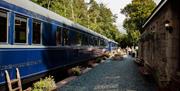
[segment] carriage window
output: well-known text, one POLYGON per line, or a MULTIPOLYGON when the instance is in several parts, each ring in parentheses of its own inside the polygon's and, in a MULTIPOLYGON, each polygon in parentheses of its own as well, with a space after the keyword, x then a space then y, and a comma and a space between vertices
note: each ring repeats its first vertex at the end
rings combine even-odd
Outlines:
POLYGON ((0 42, 7 42, 7 13, 0 10, 0 42))
POLYGON ((100 40, 100 44, 101 46, 105 46, 105 44, 104 40, 100 40))
POLYGON ((41 22, 36 20, 33 20, 33 44, 41 44, 41 22))
POLYGON ((56 44, 59 45, 61 44, 61 35, 62 37, 61 33, 61 29, 62 28, 58 27, 56 33, 56 44))
POLYGON ((98 39, 98 46, 100 46, 100 39, 98 39))
POLYGON ((98 39, 96 38, 94 38, 94 45, 97 46, 98 46, 98 39))
POLYGON ((81 38, 82 40, 82 34, 79 32, 75 31, 71 31, 70 34, 71 35, 70 38, 70 44, 73 45, 80 46, 82 41, 81 38))
POLYGON ((67 30, 63 30, 63 37, 64 45, 69 45, 69 31, 67 30))
POLYGON ((15 43, 26 43, 27 31, 27 18, 21 17, 23 16, 16 15, 15 20, 15 43))
POLYGON ((88 36, 84 34, 82 36, 82 45, 88 45, 88 36))
POLYGON ((78 32, 77 31, 76 42, 77 44, 81 45, 82 43, 82 34, 78 32))
POLYGON ((92 46, 94 46, 94 42, 93 37, 89 37, 90 41, 89 42, 91 43, 88 43, 92 46))

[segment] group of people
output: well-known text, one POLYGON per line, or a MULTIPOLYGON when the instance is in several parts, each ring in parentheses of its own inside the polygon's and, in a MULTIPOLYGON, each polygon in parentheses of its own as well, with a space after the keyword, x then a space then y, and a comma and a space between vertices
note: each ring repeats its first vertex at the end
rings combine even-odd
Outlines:
POLYGON ((138 47, 126 47, 126 52, 127 54, 132 56, 133 57, 137 57, 137 52, 138 54, 137 50, 138 52, 138 47))

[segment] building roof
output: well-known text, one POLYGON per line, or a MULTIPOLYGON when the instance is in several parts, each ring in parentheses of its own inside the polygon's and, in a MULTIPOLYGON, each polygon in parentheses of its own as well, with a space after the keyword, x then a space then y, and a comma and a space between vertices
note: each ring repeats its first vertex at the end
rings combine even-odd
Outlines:
POLYGON ((143 27, 147 27, 146 26, 153 18, 160 10, 167 2, 169 0, 161 0, 161 1, 153 11, 147 20, 142 27, 145 28, 143 27))

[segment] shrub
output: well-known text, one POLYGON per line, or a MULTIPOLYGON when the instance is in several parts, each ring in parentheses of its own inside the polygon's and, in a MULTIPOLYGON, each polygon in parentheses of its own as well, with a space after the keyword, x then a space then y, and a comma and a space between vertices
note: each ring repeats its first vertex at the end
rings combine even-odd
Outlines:
POLYGON ((102 60, 106 60, 107 58, 108 57, 103 57, 102 60))
POLYGON ((81 74, 81 70, 79 66, 77 66, 71 69, 71 73, 72 75, 76 75, 77 76, 81 74))
POLYGON ((119 53, 117 54, 113 55, 116 57, 123 56, 119 53))
POLYGON ((97 58, 96 61, 98 63, 100 63, 102 59, 103 58, 97 58))
POLYGON ((31 91, 50 91, 56 88, 56 86, 53 76, 49 76, 49 77, 44 78, 46 79, 39 79, 41 80, 33 84, 33 90, 31 91))
POLYGON ((111 56, 110 52, 106 52, 102 55, 105 57, 109 58, 111 56))

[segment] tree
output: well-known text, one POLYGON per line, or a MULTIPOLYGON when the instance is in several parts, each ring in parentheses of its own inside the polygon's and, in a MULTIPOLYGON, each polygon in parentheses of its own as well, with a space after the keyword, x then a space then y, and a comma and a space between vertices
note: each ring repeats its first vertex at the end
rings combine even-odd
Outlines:
POLYGON ((112 14, 111 10, 108 8, 103 4, 96 4, 98 3, 94 0, 91 0, 89 4, 90 6, 89 11, 88 9, 89 19, 90 20, 89 23, 91 29, 94 30, 99 33, 106 36, 107 37, 111 39, 114 39, 116 41, 118 40, 118 36, 119 38, 121 34, 120 33, 118 30, 116 24, 115 26, 115 21, 117 17, 116 16, 112 14))
POLYGON ((50 9, 52 1, 53 0, 31 0, 36 3, 37 3, 42 6, 48 9, 50 9))
POLYGON ((121 13, 125 15, 126 17, 125 21, 124 19, 123 27, 126 29, 128 38, 130 38, 131 39, 130 44, 136 45, 138 41, 140 34, 141 33, 143 32, 142 27, 146 20, 149 16, 155 7, 156 5, 154 1, 152 0, 132 0, 132 2, 126 6, 121 10, 121 13))
POLYGON ((124 22, 124 27, 129 30, 140 30, 138 31, 142 32, 142 26, 145 22, 146 20, 149 16, 155 7, 156 5, 154 1, 152 0, 133 0, 132 3, 129 4, 125 7, 121 11, 122 14, 126 15, 127 18, 126 19, 124 22))
POLYGON ((70 3, 66 0, 52 0, 55 2, 52 2, 52 3, 51 7, 52 5, 51 10, 55 12, 56 12, 56 13, 61 15, 62 16, 70 18, 71 17, 70 14, 70 8, 66 6, 70 5, 68 4, 70 3))
POLYGON ((121 35, 121 34, 118 30, 116 25, 115 24, 116 16, 112 14, 111 10, 108 8, 103 4, 99 4, 94 0, 89 0, 91 1, 87 3, 86 4, 84 0, 31 0, 34 2, 44 7, 49 9, 50 10, 55 12, 60 15, 65 17, 86 27, 90 28, 90 29, 107 37, 116 41, 118 41, 118 40, 121 35))

